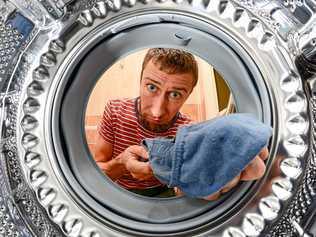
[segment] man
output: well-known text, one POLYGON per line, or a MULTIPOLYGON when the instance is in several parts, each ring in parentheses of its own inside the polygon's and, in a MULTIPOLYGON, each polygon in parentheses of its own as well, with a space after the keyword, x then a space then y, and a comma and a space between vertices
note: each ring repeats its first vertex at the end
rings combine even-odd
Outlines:
MULTIPOLYGON (((131 191, 148 196, 156 196, 169 190, 154 177, 149 162, 143 162, 148 160, 148 153, 140 143, 144 138, 164 137, 175 136, 178 127, 191 122, 189 118, 179 112, 179 110, 191 93, 197 82, 198 78, 198 68, 197 63, 191 54, 181 50, 171 49, 155 48, 148 51, 143 62, 140 83, 140 95, 137 99, 114 100, 110 101, 106 106, 100 126, 96 146, 95 159, 99 167, 114 181, 123 187, 131 191)), ((211 200, 218 198, 221 192, 226 192, 236 185, 241 180, 251 180, 260 178, 263 174, 265 170, 265 165, 263 161, 268 155, 268 151, 265 147, 261 152, 241 174, 224 187, 221 191, 205 198, 211 200)), ((181 190, 175 189, 176 195, 181 195, 181 190)))

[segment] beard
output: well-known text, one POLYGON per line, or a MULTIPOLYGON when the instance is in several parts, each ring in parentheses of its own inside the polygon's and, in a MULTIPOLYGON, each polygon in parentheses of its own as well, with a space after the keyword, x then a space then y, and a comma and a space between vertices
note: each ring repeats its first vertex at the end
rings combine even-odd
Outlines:
POLYGON ((152 132, 157 133, 161 133, 166 131, 174 124, 178 117, 178 112, 175 116, 170 122, 163 124, 154 124, 147 121, 149 120, 146 120, 146 114, 142 114, 141 112, 141 108, 140 97, 138 97, 135 101, 136 114, 138 118, 138 122, 146 129, 152 132))
POLYGON ((173 123, 172 121, 166 124, 153 124, 147 121, 145 117, 145 116, 139 114, 139 121, 142 126, 148 130, 155 133, 159 133, 167 131, 172 125, 173 123))

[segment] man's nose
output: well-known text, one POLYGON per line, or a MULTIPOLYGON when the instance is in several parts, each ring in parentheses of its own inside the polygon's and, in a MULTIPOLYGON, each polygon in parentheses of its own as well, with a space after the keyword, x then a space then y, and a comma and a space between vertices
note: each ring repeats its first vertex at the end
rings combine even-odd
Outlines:
POLYGON ((163 96, 158 96, 158 98, 157 96, 153 102, 152 108, 151 111, 151 115, 156 118, 158 118, 162 117, 164 113, 166 108, 165 109, 166 104, 165 100, 163 96))

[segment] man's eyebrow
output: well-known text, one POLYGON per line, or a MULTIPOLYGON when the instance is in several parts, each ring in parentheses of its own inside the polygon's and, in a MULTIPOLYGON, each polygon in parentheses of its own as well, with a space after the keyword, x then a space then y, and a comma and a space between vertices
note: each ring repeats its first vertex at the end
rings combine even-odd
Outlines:
POLYGON ((160 82, 155 80, 148 77, 145 77, 146 80, 149 80, 159 85, 161 85, 161 83, 160 82))
POLYGON ((188 92, 186 88, 182 87, 172 87, 172 89, 177 90, 181 90, 186 92, 187 93, 188 92))
MULTIPOLYGON (((171 88, 175 90, 186 91, 184 92, 188 93, 188 90, 186 88, 182 87, 173 87, 171 88)), ((163 84, 162 83, 153 79, 149 78, 150 77, 146 77, 143 79, 149 80, 159 85, 163 84)))

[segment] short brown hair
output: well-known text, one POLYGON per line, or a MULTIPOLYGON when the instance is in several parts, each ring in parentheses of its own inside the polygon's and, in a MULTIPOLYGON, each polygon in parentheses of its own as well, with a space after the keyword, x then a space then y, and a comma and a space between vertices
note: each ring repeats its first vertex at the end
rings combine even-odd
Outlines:
POLYGON ((159 70, 161 70, 169 74, 182 73, 191 73, 193 77, 193 87, 197 84, 198 78, 198 66, 196 61, 193 55, 185 51, 179 49, 167 48, 153 48, 148 50, 147 54, 145 56, 142 66, 141 77, 142 77, 144 69, 150 60, 157 66, 159 66, 159 70))

